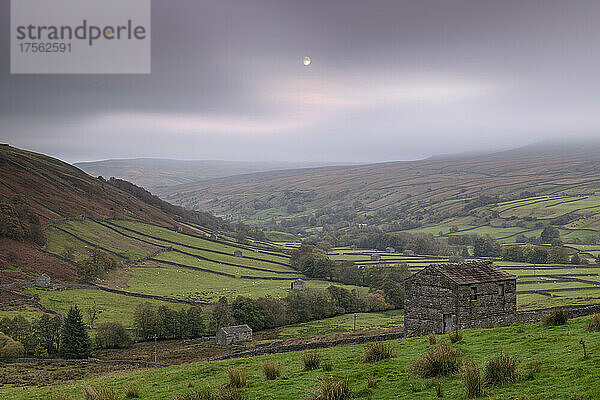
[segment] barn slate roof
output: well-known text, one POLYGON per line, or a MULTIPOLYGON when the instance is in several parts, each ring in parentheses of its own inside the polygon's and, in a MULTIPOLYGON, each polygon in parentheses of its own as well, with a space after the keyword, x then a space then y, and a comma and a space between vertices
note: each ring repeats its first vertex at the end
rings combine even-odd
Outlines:
POLYGON ((221 332, 222 331, 226 334, 233 334, 247 332, 252 332, 252 329, 246 324, 242 324, 244 325, 230 326, 221 328, 221 332))
POLYGON ((494 267, 490 261, 472 261, 472 262, 437 264, 432 264, 428 267, 435 269, 448 278, 460 285, 512 280, 516 279, 517 277, 498 268, 494 267))

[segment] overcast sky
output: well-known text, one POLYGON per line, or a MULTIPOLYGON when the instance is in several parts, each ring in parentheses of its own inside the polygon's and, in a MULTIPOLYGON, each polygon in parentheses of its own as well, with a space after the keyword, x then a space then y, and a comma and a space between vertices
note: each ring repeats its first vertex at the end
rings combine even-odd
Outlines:
POLYGON ((434 154, 510 148, 549 138, 577 136, 600 136, 600 23, 600 1, 454 0, 269 0, 154 0, 152 7, 152 73, 148 75, 9 75, 9 0, 0 0, 0 141, 74 161, 132 157, 152 157, 190 159, 324 161, 383 161, 421 158, 434 154), (305 54, 313 59, 309 68, 301 64, 305 54))

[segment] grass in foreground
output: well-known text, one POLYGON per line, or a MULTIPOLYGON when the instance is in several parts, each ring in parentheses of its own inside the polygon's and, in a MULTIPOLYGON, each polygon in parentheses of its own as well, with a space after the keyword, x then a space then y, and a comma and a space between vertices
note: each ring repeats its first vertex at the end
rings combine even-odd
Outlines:
MULTIPOLYGON (((320 354, 333 364, 332 373, 320 369, 305 371, 301 358, 303 351, 210 363, 201 363, 130 373, 123 373, 113 376, 51 387, 22 389, 5 386, 0 388, 0 396, 17 400, 26 399, 48 399, 50 393, 69 395, 71 399, 83 399, 83 386, 106 386, 121 394, 129 384, 135 384, 139 391, 139 399, 171 399, 175 395, 191 391, 188 386, 191 381, 195 388, 211 387, 224 387, 228 385, 227 370, 231 368, 247 370, 247 386, 241 389, 249 400, 297 400, 310 393, 325 376, 347 377, 355 398, 386 399, 431 399, 436 397, 436 380, 413 377, 409 374, 410 366, 430 347, 426 337, 390 341, 396 350, 396 357, 373 363, 362 363, 364 346, 360 345, 318 350, 320 354), (281 378, 274 380, 265 380, 261 366, 266 360, 281 364, 281 378), (373 374, 377 377, 376 387, 366 387, 373 374)), ((473 361, 480 369, 501 350, 516 356, 521 376, 516 382, 485 389, 485 396, 495 399, 568 399, 576 392, 584 399, 600 399, 600 387, 596 384, 600 378, 600 333, 585 331, 590 317, 568 320, 565 326, 546 327, 539 324, 528 326, 515 326, 482 330, 464 330, 462 342, 451 345, 460 351, 464 359, 473 361), (589 356, 584 359, 579 343, 581 337, 585 338, 589 356), (536 364, 535 370, 525 376, 522 366, 536 364)), ((439 377, 440 389, 446 399, 462 399, 467 396, 460 374, 439 377)), ((446 335, 438 335, 438 342, 450 343, 446 335)))

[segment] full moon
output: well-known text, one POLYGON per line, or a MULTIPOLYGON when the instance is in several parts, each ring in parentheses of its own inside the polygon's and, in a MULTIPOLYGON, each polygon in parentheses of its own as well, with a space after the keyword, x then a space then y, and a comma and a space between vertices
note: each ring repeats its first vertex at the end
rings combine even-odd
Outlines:
POLYGON ((303 65, 305 66, 309 66, 311 63, 311 58, 308 56, 304 56, 303 59, 303 65))

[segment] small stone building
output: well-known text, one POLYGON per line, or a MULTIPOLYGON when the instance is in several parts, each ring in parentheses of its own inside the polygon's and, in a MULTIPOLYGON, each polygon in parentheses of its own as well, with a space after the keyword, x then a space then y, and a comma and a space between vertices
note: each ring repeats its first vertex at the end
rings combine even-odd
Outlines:
POLYGON ((242 257, 242 251, 238 249, 237 248, 234 252, 234 256, 237 257, 242 257))
POLYGON ((252 329, 246 324, 243 325, 231 326, 221 328, 216 334, 216 343, 220 345, 229 345, 235 343, 252 341, 252 329))
POLYGON ((291 282, 291 290, 293 290, 304 291, 306 288, 306 284, 304 280, 300 279, 297 279, 291 282))
POLYGON ((395 253, 395 248, 393 247, 387 247, 386 250, 386 252, 391 253, 395 253))
POLYGON ((371 261, 380 261, 381 257, 379 254, 372 254, 370 258, 371 258, 371 261))
POLYGON ((414 256, 415 254, 415 252, 414 251, 409 249, 410 250, 405 250, 403 253, 404 256, 414 256))
POLYGON ((477 261, 455 264, 432 264, 405 280, 404 327, 406 336, 415 336, 432 332, 445 333, 458 329, 507 325, 515 322, 516 312, 516 277, 494 266, 488 261, 477 261))
POLYGON ((51 279, 48 275, 44 274, 43 274, 39 276, 34 280, 34 284, 36 287, 47 288, 51 286, 51 279))

